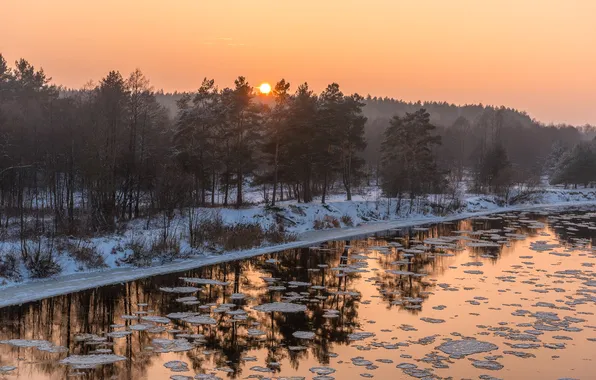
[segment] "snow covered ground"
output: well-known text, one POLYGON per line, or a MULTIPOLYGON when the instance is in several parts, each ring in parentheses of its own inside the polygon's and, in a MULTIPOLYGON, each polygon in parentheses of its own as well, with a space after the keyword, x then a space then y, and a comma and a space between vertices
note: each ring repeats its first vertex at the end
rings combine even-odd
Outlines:
MULTIPOLYGON (((265 246, 247 250, 230 252, 215 252, 207 250, 191 250, 186 239, 187 219, 181 214, 171 222, 171 229, 179 234, 182 240, 181 248, 189 254, 187 258, 140 268, 124 265, 119 261, 129 253, 123 247, 126 242, 136 238, 151 238, 160 233, 158 221, 146 228, 146 221, 140 220, 129 223, 123 233, 89 239, 85 243, 93 246, 102 254, 107 265, 106 269, 91 271, 84 268, 69 255, 61 255, 56 259, 62 268, 61 274, 48 279, 33 280, 25 276, 18 282, 0 278, 0 307, 17 304, 81 290, 161 274, 186 270, 206 265, 255 256, 285 249, 306 247, 327 241, 345 239, 390 229, 447 221, 505 211, 588 205, 596 204, 596 189, 569 190, 554 188, 541 189, 526 203, 505 207, 495 197, 469 195, 463 198, 463 204, 458 212, 445 216, 436 216, 429 205, 424 205, 409 213, 403 205, 400 215, 395 214, 395 200, 388 200, 373 193, 354 197, 353 201, 346 201, 340 196, 330 198, 327 204, 315 202, 308 204, 299 204, 295 202, 282 202, 274 209, 258 206, 238 210, 232 209, 206 209, 197 211, 207 213, 219 213, 226 224, 254 222, 267 226, 283 220, 286 230, 297 235, 297 241, 279 245, 265 246), (314 230, 317 220, 334 220, 341 227, 321 230, 314 230)), ((0 253, 19 243, 15 241, 0 242, 0 253)))

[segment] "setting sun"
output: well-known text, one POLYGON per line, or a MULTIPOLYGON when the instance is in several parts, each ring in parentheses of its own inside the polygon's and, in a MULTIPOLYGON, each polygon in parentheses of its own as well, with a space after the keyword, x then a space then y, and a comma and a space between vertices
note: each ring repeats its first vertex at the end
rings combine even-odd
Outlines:
POLYGON ((262 83, 259 88, 259 89, 261 93, 266 95, 270 93, 271 89, 271 86, 267 83, 262 83))

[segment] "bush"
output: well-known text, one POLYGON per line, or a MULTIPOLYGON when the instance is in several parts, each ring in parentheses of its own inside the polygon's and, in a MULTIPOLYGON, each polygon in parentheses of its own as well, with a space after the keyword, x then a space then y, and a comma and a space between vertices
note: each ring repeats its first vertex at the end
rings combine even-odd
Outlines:
POLYGON ((55 254, 54 243, 54 238, 46 239, 39 237, 35 240, 27 240, 22 243, 21 253, 24 263, 32 278, 44 278, 52 276, 61 272, 61 267, 54 259, 55 254))
POLYGON ((314 221, 313 228, 316 230, 328 229, 333 228, 337 228, 341 227, 340 221, 336 218, 332 216, 328 215, 324 215, 323 219, 317 219, 314 221))
POLYGON ((297 235, 295 234, 285 232, 279 228, 275 224, 271 224, 265 232, 265 240, 270 243, 275 244, 280 244, 298 240, 297 239, 297 235))
POLYGON ((265 230, 259 223, 240 223, 232 225, 226 225, 218 212, 193 215, 190 237, 191 246, 195 248, 202 248, 232 250, 250 249, 262 245, 265 241, 276 244, 292 241, 296 239, 295 235, 285 233, 284 231, 274 224, 265 230))
POLYGON ((352 227, 354 226, 353 220, 351 216, 348 215, 344 215, 341 217, 341 221, 345 226, 352 227))
POLYGON ((121 261, 121 262, 132 265, 141 267, 150 265, 155 257, 151 250, 148 250, 144 239, 139 237, 133 237, 124 244, 124 248, 125 252, 130 251, 121 261))
POLYGON ((21 275, 19 271, 19 262, 18 255, 14 253, 8 253, 0 255, 0 278, 4 278, 10 280, 21 280, 21 275))
POLYGON ((103 268, 107 267, 104 258, 98 251, 96 247, 90 243, 80 241, 75 244, 75 243, 68 242, 65 248, 71 257, 72 257, 78 262, 85 268, 90 269, 96 269, 103 268))
POLYGON ((151 244, 150 250, 153 254, 154 257, 159 257, 162 262, 170 261, 175 259, 181 257, 180 239, 175 236, 167 236, 166 238, 160 237, 156 238, 151 244))

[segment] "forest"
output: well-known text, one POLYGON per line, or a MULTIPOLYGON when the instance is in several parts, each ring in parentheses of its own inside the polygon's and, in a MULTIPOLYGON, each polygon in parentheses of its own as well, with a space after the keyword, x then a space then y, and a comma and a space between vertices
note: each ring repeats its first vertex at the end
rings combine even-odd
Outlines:
POLYGON ((363 186, 379 186, 384 196, 412 201, 430 194, 444 194, 454 208, 461 190, 510 198, 514 189, 530 189, 546 178, 553 184, 588 186, 596 180, 596 128, 592 126, 544 125, 524 113, 510 108, 479 105, 457 105, 433 102, 407 102, 391 99, 343 93, 338 83, 331 83, 318 95, 306 83, 295 85, 279 79, 268 96, 260 93, 241 75, 231 88, 220 88, 214 80, 205 78, 196 92, 168 94, 154 89, 146 76, 138 69, 127 75, 112 70, 96 83, 72 90, 53 84, 47 74, 22 58, 10 66, 0 54, 0 223, 3 233, 14 227, 23 241, 29 236, 97 234, 116 231, 120 223, 143 217, 171 218, 177 211, 194 207, 245 207, 247 189, 260 189, 269 208, 288 200, 325 203, 330 194, 344 194, 347 201, 363 186))

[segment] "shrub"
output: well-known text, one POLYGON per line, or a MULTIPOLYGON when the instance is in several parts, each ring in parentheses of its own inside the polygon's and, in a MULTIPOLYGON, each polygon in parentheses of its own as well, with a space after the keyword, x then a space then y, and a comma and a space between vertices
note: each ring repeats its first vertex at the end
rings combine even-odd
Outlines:
POLYGON ((86 243, 81 240, 76 243, 67 242, 66 249, 70 256, 72 257, 84 267, 88 269, 97 269, 107 267, 103 256, 99 252, 95 246, 90 243, 86 243))
POLYGON ((348 215, 344 215, 341 217, 341 221, 345 226, 352 227, 354 226, 353 220, 351 216, 348 215))
POLYGON ((19 266, 19 262, 18 255, 12 252, 4 254, 0 254, 0 278, 3 278, 11 280, 21 280, 21 275, 18 268, 19 266))
POLYGON ((61 267, 54 259, 55 255, 54 242, 54 238, 46 239, 39 237, 34 240, 28 240, 22 241, 21 253, 24 263, 32 278, 46 278, 61 272, 61 267))
POLYGON ((265 241, 276 244, 292 241, 296 239, 295 235, 285 233, 281 228, 274 224, 265 230, 259 223, 239 223, 232 225, 226 225, 223 220, 219 212, 213 212, 193 216, 192 221, 192 226, 190 230, 190 238, 191 246, 195 248, 202 248, 230 250, 250 249, 262 245, 265 241))
POLYGON ((313 224, 313 228, 316 230, 321 230, 325 228, 325 224, 324 224, 323 220, 319 219, 315 219, 313 224))
POLYGON ((317 230, 327 229, 334 228, 338 228, 341 226, 340 221, 336 218, 332 216, 328 215, 324 215, 323 219, 315 219, 313 226, 314 229, 317 230))
POLYGON ((256 223, 239 223, 239 224, 224 227, 225 233, 219 238, 224 238, 221 244, 225 250, 249 249, 261 245, 264 239, 264 232, 261 226, 256 223))
POLYGON ((279 228, 275 224, 271 224, 265 232, 265 240, 270 243, 275 244, 280 244, 297 240, 297 234, 288 233, 279 228))
POLYGON ((121 262, 141 267, 142 266, 150 266, 155 256, 150 249, 148 251, 146 243, 144 239, 139 237, 133 237, 124 244, 124 248, 125 252, 129 251, 127 255, 121 260, 121 262))
POLYGON ((175 259, 181 257, 180 239, 176 236, 170 235, 165 238, 159 237, 152 241, 150 250, 154 257, 159 257, 162 262, 170 261, 175 259))

